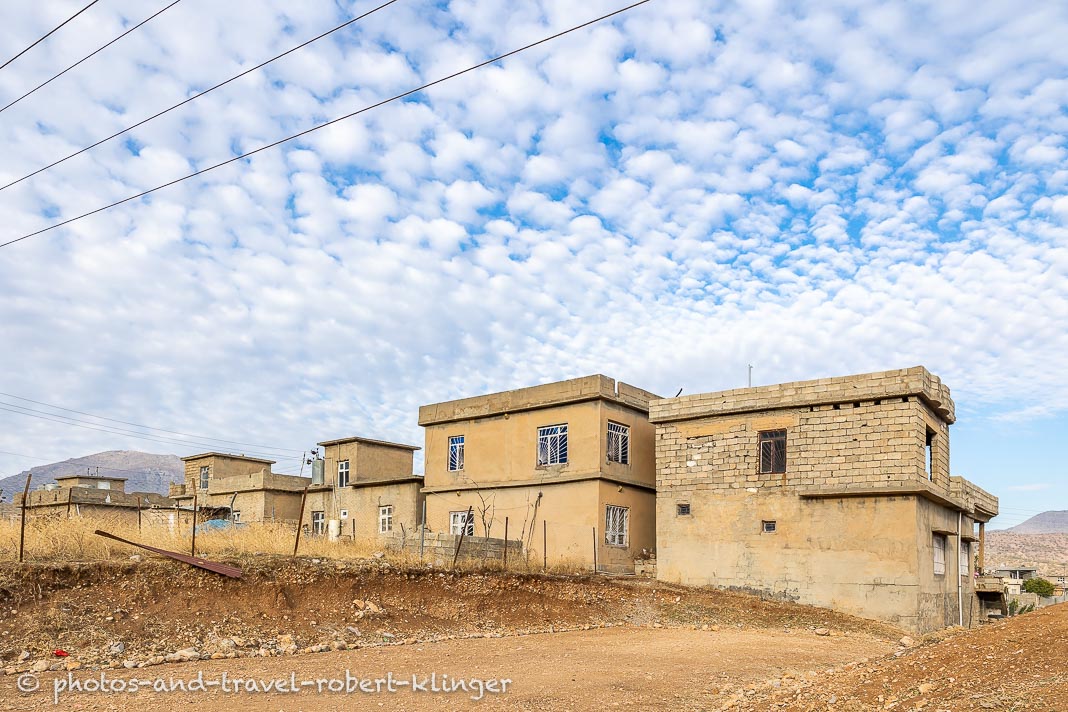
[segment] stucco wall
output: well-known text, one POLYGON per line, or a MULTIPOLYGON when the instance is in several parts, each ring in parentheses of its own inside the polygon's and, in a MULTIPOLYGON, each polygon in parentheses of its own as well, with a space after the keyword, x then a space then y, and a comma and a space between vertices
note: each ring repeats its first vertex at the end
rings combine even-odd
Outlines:
POLYGON ((320 489, 309 492, 304 514, 304 523, 310 526, 312 511, 323 511, 326 521, 337 519, 340 523, 340 535, 348 537, 354 536, 354 526, 356 541, 374 542, 391 537, 389 533, 383 534, 379 532, 379 507, 386 505, 393 505, 393 532, 398 534, 403 531, 409 533, 415 531, 421 520, 423 497, 419 480, 410 482, 379 484, 357 487, 320 489), (341 519, 342 509, 348 515, 341 519))

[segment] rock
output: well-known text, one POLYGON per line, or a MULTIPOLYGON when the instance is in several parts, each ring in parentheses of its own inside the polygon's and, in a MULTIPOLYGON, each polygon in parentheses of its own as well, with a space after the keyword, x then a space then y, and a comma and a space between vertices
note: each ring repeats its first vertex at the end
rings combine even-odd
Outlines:
POLYGON ((367 600, 366 605, 367 609, 373 613, 377 614, 382 612, 381 608, 372 602, 368 601, 367 600))
POLYGON ((359 629, 352 626, 347 626, 346 631, 351 634, 358 637, 362 635, 359 629))
POLYGON ((377 551, 371 556, 376 559, 383 559, 385 555, 383 551, 377 551))
POLYGON ((44 672, 48 670, 49 666, 49 662, 46 660, 41 660, 34 662, 30 669, 33 672, 44 672))
POLYGON ((223 659, 226 657, 224 653, 218 652, 212 654, 210 659, 214 660, 223 659))
POLYGON ((899 641, 899 645, 906 647, 911 647, 915 645, 915 640, 908 636, 903 636, 899 641))
POLYGON ((233 639, 229 638, 223 638, 218 641, 217 646, 220 649, 226 651, 232 651, 237 647, 237 643, 233 639))
POLYGON ((138 661, 132 660, 125 660, 122 664, 124 668, 129 669, 135 669, 138 665, 138 661))
POLYGON ((129 556, 129 560, 136 563, 142 561, 142 559, 141 555, 136 554, 129 556))
POLYGON ((24 662, 28 660, 31 656, 30 651, 23 650, 18 657, 18 662, 24 662))
POLYGON ((125 652, 126 647, 124 643, 120 641, 111 644, 108 649, 108 654, 112 656, 116 656, 120 655, 125 652))
POLYGON ((17 674, 18 670, 16 667, 8 667, 4 668, 4 674, 7 675, 13 675, 17 674))
POLYGON ((175 654, 179 661, 185 661, 198 660, 200 657, 200 653, 194 648, 188 648, 177 651, 175 654))
POLYGON ((332 650, 347 650, 347 644, 343 641, 336 640, 331 642, 330 646, 332 650))
POLYGON ((813 632, 818 636, 830 636, 830 630, 826 628, 818 628, 813 632))
POLYGON ((68 660, 65 664, 65 669, 68 671, 72 671, 77 670, 82 668, 82 663, 78 661, 74 660, 68 660))
POLYGON ((278 637, 278 646, 283 649, 294 645, 294 640, 292 635, 286 634, 278 637))
POLYGON ((49 665, 48 668, 49 671, 62 671, 65 667, 65 662, 56 662, 49 665))
POLYGON ((931 683, 924 683, 918 686, 918 692, 921 694, 926 694, 932 690, 935 686, 931 683))

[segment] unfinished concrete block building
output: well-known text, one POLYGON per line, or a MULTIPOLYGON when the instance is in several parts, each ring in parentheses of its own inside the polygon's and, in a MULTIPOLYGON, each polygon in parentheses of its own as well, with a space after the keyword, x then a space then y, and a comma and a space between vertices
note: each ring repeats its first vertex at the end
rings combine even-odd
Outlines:
POLYGON ((649 419, 656 425, 658 578, 677 583, 718 586, 757 592, 884 620, 918 633, 977 621, 982 608, 973 588, 973 542, 981 541, 983 525, 998 513, 997 499, 965 480, 949 475, 949 428, 956 416, 948 387, 923 367, 694 395, 652 401, 649 419))

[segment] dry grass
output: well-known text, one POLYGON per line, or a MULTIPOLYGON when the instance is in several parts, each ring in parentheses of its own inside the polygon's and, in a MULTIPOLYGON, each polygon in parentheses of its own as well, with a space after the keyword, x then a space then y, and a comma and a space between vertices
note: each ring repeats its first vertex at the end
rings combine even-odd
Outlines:
MULTIPOLYGON (((97 529, 129 540, 167 550, 189 554, 191 547, 191 531, 188 522, 174 528, 162 523, 144 522, 141 527, 127 518, 98 515, 88 516, 75 515, 68 519, 62 516, 29 517, 26 527, 24 561, 29 562, 87 562, 128 559, 133 553, 151 557, 158 555, 94 534, 97 529)), ((292 555, 296 528, 294 524, 250 523, 240 528, 196 533, 196 555, 216 559, 238 559, 260 555, 292 555)), ((298 552, 299 556, 336 560, 380 558, 400 566, 418 566, 426 563, 415 553, 384 548, 381 542, 345 539, 330 541, 323 537, 301 536, 298 552)), ((2 520, 0 524, 0 561, 16 561, 18 557, 19 520, 2 520)), ((468 570, 501 569, 502 561, 465 560, 461 558, 457 568, 468 570)), ((509 561, 508 570, 521 572, 542 571, 540 563, 513 556, 509 561)), ((551 574, 577 573, 587 570, 578 564, 565 563, 548 567, 551 574)))

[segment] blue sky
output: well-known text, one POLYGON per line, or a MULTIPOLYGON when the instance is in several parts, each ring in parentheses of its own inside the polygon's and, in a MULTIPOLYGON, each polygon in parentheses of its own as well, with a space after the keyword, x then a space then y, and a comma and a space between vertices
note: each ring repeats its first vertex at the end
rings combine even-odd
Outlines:
MULTIPOLYGON (((355 434, 419 443, 416 410, 423 403, 599 372, 669 395, 739 386, 753 362, 755 383, 770 383, 924 364, 951 386, 960 416, 952 434, 952 469, 1002 497, 1005 527, 1044 509, 1068 509, 1064 459, 1050 455, 1068 423, 1068 248, 1068 8, 1057 2, 1018 8, 1001 2, 698 2, 655 0, 623 16, 141 200, 0 250, 1 391, 137 423, 297 451, 320 439, 355 434)), ((430 3, 402 0, 357 24, 114 141, 0 193, 4 240, 138 192, 620 7, 611 2, 430 3)), ((371 2, 186 1, 0 116, 0 184, 13 180, 371 8, 371 2)), ((100 3, 0 73, 0 99, 13 98, 156 10, 131 0, 100 3)), ((192 453, 0 411, 0 450, 55 459, 121 446, 192 453)), ((0 29, 0 54, 10 56, 80 7, 75 0, 11 1, 0 29)), ((0 453, 0 473, 15 473, 34 462, 0 453)))

